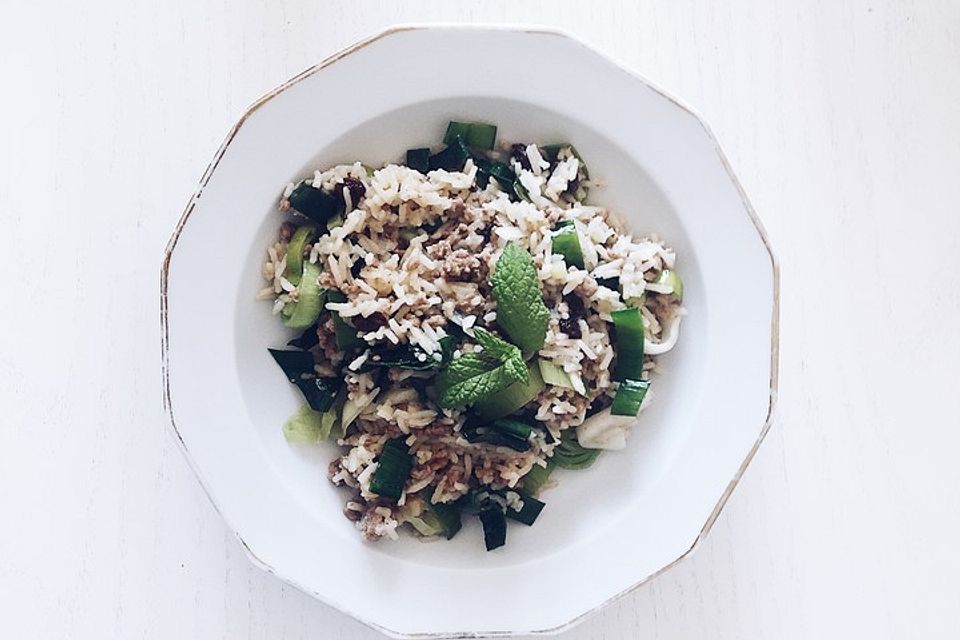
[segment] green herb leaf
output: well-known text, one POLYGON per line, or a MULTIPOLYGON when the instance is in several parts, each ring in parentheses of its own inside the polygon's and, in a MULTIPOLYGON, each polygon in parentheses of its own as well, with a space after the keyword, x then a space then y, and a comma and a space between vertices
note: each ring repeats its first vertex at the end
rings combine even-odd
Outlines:
POLYGON ((514 243, 509 243, 498 260, 491 281, 498 305, 497 312, 497 322, 518 347, 527 355, 534 353, 540 349, 544 343, 549 317, 549 312, 543 301, 536 270, 532 258, 528 252, 514 243))
POLYGON ((468 405, 479 399, 495 393, 522 379, 526 374, 526 368, 522 361, 510 357, 505 362, 480 354, 467 354, 455 360, 438 376, 437 385, 440 393, 438 401, 441 407, 448 408, 468 405))

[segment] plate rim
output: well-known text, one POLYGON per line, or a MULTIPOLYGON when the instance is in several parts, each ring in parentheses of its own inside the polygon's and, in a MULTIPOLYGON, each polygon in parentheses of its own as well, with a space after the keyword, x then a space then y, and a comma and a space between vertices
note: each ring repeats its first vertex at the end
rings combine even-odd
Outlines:
POLYGON ((387 27, 338 51, 287 80, 254 101, 231 128, 204 171, 197 187, 184 209, 164 250, 160 273, 160 319, 162 399, 169 426, 189 466, 218 516, 240 544, 252 564, 302 592, 327 604, 372 629, 390 637, 408 640, 431 640, 442 638, 508 637, 519 633, 525 635, 553 635, 566 631, 671 569, 694 552, 709 533, 773 424, 778 396, 779 372, 780 267, 766 231, 717 137, 705 119, 697 110, 610 55, 596 49, 568 31, 554 26, 513 24, 425 22, 421 23, 401 23, 387 27), (176 424, 170 388, 169 323, 168 315, 169 269, 174 251, 187 222, 212 175, 232 142, 250 116, 272 99, 293 86, 338 61, 382 39, 398 33, 418 30, 508 31, 560 37, 575 43, 614 66, 693 117, 707 136, 763 244, 771 263, 772 289, 770 371, 767 413, 757 437, 690 546, 672 561, 590 609, 559 625, 541 629, 528 630, 466 631, 452 633, 411 633, 397 631, 363 618, 354 612, 347 612, 328 602, 319 594, 280 574, 273 566, 259 558, 236 529, 231 526, 218 507, 176 424))

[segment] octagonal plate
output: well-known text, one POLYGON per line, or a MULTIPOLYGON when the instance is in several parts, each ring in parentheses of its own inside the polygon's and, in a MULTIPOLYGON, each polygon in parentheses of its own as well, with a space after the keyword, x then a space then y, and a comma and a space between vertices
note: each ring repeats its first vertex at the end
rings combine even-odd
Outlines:
POLYGON ((347 49, 270 92, 242 117, 214 158, 173 234, 163 263, 161 292, 165 398, 174 430, 211 500, 258 566, 389 635, 406 637, 469 636, 558 631, 660 572, 691 551, 708 530, 769 426, 776 385, 778 272, 761 227, 709 129, 689 108, 565 34, 548 30, 434 26, 395 28, 347 49), (340 511, 346 495, 324 479, 333 446, 304 451, 286 444, 279 427, 298 405, 296 394, 276 369, 266 350, 289 337, 264 302, 255 301, 263 252, 280 221, 274 211, 281 186, 317 167, 360 159, 370 165, 401 159, 404 149, 438 141, 448 119, 496 121, 503 140, 573 143, 607 187, 592 194, 592 202, 613 208, 633 233, 655 232, 676 248, 688 312, 679 346, 662 359, 655 401, 635 428, 626 451, 607 453, 589 471, 558 473, 559 486, 546 494, 547 508, 534 528, 512 527, 507 547, 485 554, 478 525, 470 525, 450 543, 422 544, 409 536, 397 542, 365 543, 340 511))

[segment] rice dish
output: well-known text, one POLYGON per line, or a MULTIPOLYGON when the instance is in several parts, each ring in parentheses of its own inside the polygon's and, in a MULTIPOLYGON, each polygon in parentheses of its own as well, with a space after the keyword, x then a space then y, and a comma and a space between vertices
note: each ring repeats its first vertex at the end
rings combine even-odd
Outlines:
POLYGON ((467 514, 479 517, 488 551, 505 543, 507 518, 530 526, 545 506, 539 497, 555 468, 583 469, 594 463, 603 450, 621 449, 653 395, 650 386, 657 356, 672 349, 679 336, 683 294, 674 251, 655 236, 633 238, 609 210, 585 203, 593 183, 579 154, 572 145, 496 144, 496 128, 489 124, 450 122, 441 150, 411 149, 403 162, 372 169, 359 162, 326 168, 284 188, 278 207, 286 217, 262 267, 265 284, 260 293, 280 320, 297 332, 286 348, 270 350, 290 381, 303 392, 305 404, 283 427, 292 442, 334 441, 342 452, 329 466, 329 479, 348 493, 344 513, 367 539, 397 538, 402 527, 423 538, 454 537, 467 514))

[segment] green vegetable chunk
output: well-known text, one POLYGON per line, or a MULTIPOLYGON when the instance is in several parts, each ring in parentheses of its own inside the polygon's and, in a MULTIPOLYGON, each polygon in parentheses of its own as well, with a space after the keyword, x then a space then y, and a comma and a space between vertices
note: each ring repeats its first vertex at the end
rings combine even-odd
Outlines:
POLYGON ((402 494, 404 486, 409 476, 413 463, 403 437, 399 437, 391 440, 386 443, 380 455, 378 465, 370 485, 370 491, 386 498, 398 500, 402 494))
POLYGON ((683 296, 683 285, 679 276, 675 271, 668 269, 664 269, 659 275, 657 279, 657 284, 666 285, 671 287, 672 291, 669 295, 673 296, 677 302, 682 302, 683 296))
POLYGON ((449 171, 461 171, 466 161, 471 155, 470 150, 466 143, 461 137, 457 137, 443 150, 434 155, 430 156, 428 166, 429 170, 442 169, 449 171))
POLYGON ((406 164, 409 168, 414 169, 422 173, 425 173, 429 171, 430 148, 418 148, 416 149, 411 149, 406 152, 406 164))
POLYGON ((508 505, 505 511, 506 517, 519 522, 528 526, 532 526, 545 506, 545 503, 528 494, 521 492, 517 492, 520 496, 522 502, 522 506, 519 510, 515 509, 508 505))
POLYGON ((504 417, 513 413, 521 408, 536 397, 545 387, 539 368, 536 363, 531 363, 528 367, 528 381, 517 381, 496 394, 490 395, 474 403, 474 409, 481 418, 487 420, 493 420, 504 417))
POLYGON ((286 303, 293 306, 293 312, 283 320, 287 327, 299 329, 305 329, 315 324, 322 310, 325 290, 320 287, 318 279, 321 273, 321 268, 319 264, 306 262, 303 267, 302 278, 298 288, 299 292, 297 302, 286 303))
POLYGON ((558 386, 565 388, 574 389, 574 385, 571 381, 569 374, 559 366, 547 360, 539 359, 537 363, 544 382, 549 385, 558 386))
POLYGON ((620 383, 611 406, 611 414, 622 416, 637 416, 643 400, 650 385, 649 381, 642 381, 626 379, 620 383))
POLYGON ((535 495, 539 493, 548 480, 550 475, 555 467, 555 463, 551 459, 545 468, 536 464, 522 479, 524 489, 527 493, 535 495))
POLYGON ((446 539, 452 539, 460 530, 462 526, 460 511, 453 505, 444 503, 434 504, 429 503, 427 498, 428 508, 427 512, 435 516, 441 527, 441 530, 446 539))
POLYGON ((296 285, 300 283, 303 272, 304 261, 303 261, 305 245, 316 237, 317 229, 314 225, 306 225, 297 229, 293 235, 288 245, 286 265, 284 275, 291 284, 296 285))
POLYGON ((568 220, 558 225, 556 229, 553 233, 552 242, 552 246, 553 252, 563 256, 566 264, 582 269, 584 268, 584 259, 578 233, 574 222, 568 220))
POLYGON ((528 252, 515 243, 509 243, 498 260, 491 281, 498 306, 497 311, 497 321, 500 326, 525 355, 529 357, 543 346, 549 321, 549 311, 544 304, 537 273, 532 258, 528 252))
POLYGON ((296 414, 287 420, 283 427, 283 433, 288 442, 303 443, 317 443, 329 437, 336 418, 336 411, 317 412, 305 404, 300 407, 296 414))
MULTIPOLYGON (((336 346, 341 351, 345 352, 367 345, 359 336, 357 330, 343 319, 338 312, 331 311, 334 327, 336 346)), ((333 303, 341 303, 346 302, 346 297, 341 291, 334 289, 330 289, 327 293, 326 301, 333 303)))
POLYGON ((302 181, 293 191, 288 198, 291 208, 321 225, 325 225, 332 218, 338 214, 343 207, 342 200, 324 191, 302 181))
POLYGON ((642 315, 639 309, 635 307, 611 312, 616 332, 616 363, 612 378, 617 381, 622 381, 627 379, 640 380, 642 376, 644 345, 644 331, 642 315))
POLYGON ((574 435, 565 433, 564 437, 560 444, 554 450, 554 454, 551 459, 559 468, 579 470, 587 468, 593 464, 599 455, 601 451, 597 449, 587 449, 581 446, 574 435))
POLYGON ((450 121, 443 139, 444 144, 451 144, 457 137, 461 138, 470 146, 485 150, 492 150, 495 145, 497 129, 496 125, 484 123, 469 123, 450 121))
POLYGON ((494 507, 481 510, 478 515, 482 525, 486 550, 491 551, 504 545, 506 537, 506 521, 504 511, 497 507, 494 507))

